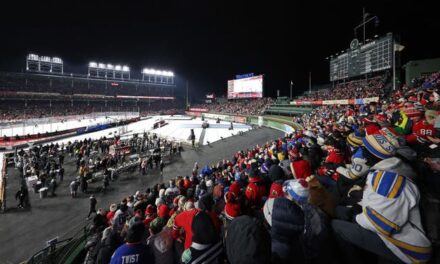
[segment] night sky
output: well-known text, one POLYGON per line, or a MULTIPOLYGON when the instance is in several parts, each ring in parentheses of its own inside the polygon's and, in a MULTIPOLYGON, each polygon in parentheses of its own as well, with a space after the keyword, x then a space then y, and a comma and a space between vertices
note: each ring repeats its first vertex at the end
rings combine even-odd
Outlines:
POLYGON ((275 96, 277 88, 281 90, 281 95, 288 95, 290 79, 294 81, 294 93, 298 94, 308 88, 308 71, 312 72, 313 84, 328 82, 329 64, 324 58, 349 47, 349 43, 354 36, 353 29, 362 19, 362 6, 366 7, 368 13, 379 16, 380 25, 376 29, 373 24, 368 28, 367 37, 372 37, 375 32, 380 35, 389 32, 398 33, 405 48, 402 55, 402 62, 412 59, 439 57, 438 30, 440 19, 436 9, 420 1, 393 1, 387 1, 359 3, 336 1, 308 1, 304 4, 297 1, 218 1, 211 0, 196 1, 159 1, 57 1, 41 3, 37 1, 16 1, 11 5, 2 7, 0 19, 1 40, 0 59, 0 69, 7 71, 23 71, 26 53, 33 52, 40 55, 59 56, 65 61, 65 72, 86 73, 88 61, 128 64, 134 76, 145 67, 152 67, 174 71, 178 78, 178 89, 183 92, 185 80, 189 80, 190 92, 193 98, 204 96, 208 92, 214 92, 218 95, 226 94, 226 81, 236 75, 251 72, 265 75, 266 95, 275 96))

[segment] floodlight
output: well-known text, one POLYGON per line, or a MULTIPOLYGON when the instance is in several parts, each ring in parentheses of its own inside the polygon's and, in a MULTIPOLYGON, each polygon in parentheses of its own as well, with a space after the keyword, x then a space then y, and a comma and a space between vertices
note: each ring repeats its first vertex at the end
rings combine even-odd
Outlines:
POLYGON ((95 62, 90 62, 89 65, 90 68, 97 68, 97 63, 95 62))
POLYGON ((62 59, 57 57, 53 57, 52 59, 52 63, 62 64, 62 59))
POLYGON ((127 66, 123 66, 122 69, 122 71, 127 72, 129 71, 129 67, 127 66))
POLYGON ((38 61, 39 60, 39 56, 36 54, 29 54, 28 56, 28 60, 38 61))
POLYGON ((47 56, 41 56, 40 59, 40 61, 45 62, 51 62, 51 58, 47 56))
POLYGON ((116 65, 115 68, 115 70, 120 71, 121 71, 122 68, 121 65, 116 65))
POLYGON ((175 74, 171 71, 167 72, 170 74, 167 76, 173 77, 174 75, 175 74))
POLYGON ((143 71, 144 74, 150 74, 150 69, 146 68, 144 68, 143 71))
POLYGON ((112 70, 114 69, 114 66, 111 64, 107 64, 107 69, 112 70))
POLYGON ((98 68, 105 69, 106 67, 104 63, 99 63, 98 66, 98 68))

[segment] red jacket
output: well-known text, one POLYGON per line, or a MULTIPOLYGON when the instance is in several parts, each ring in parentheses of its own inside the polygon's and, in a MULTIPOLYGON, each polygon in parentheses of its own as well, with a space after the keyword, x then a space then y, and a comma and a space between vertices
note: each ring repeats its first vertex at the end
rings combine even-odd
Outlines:
POLYGON ((345 158, 343 154, 341 152, 334 150, 329 152, 328 156, 325 161, 326 163, 343 164, 345 162, 345 158))
POLYGON ((191 227, 192 221, 194 217, 199 211, 200 210, 195 208, 189 211, 184 211, 177 215, 175 219, 173 228, 172 235, 174 239, 178 239, 180 236, 180 229, 184 229, 185 235, 184 248, 187 249, 191 246, 192 242, 192 231, 191 227))
POLYGON ((245 196, 249 203, 250 207, 261 207, 262 205, 262 200, 267 194, 266 188, 262 183, 262 179, 259 177, 254 177, 250 178, 250 181, 246 188, 245 192, 245 196))
POLYGON ((413 144, 418 143, 417 137, 418 138, 428 141, 428 136, 434 137, 435 133, 435 129, 433 125, 428 123, 424 118, 419 121, 413 125, 412 130, 412 134, 408 135, 406 139, 408 143, 413 144))
MULTIPOLYGON (((172 237, 177 240, 180 236, 180 229, 184 229, 185 235, 184 248, 187 249, 191 246, 192 242, 192 231, 191 227, 194 216, 201 210, 199 209, 195 208, 189 211, 184 211, 178 214, 175 219, 172 233, 172 237)), ((217 215, 213 212, 207 212, 211 219, 218 232, 220 231, 221 224, 219 219, 217 215)))

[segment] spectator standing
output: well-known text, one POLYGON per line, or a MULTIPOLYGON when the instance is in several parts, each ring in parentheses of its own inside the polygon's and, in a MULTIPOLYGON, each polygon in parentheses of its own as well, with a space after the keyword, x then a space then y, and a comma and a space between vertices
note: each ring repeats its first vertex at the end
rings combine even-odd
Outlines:
POLYGON ((160 175, 163 176, 163 170, 165 166, 165 165, 162 158, 160 160, 160 166, 159 164, 160 171, 160 175))
POLYGON ((89 212, 87 218, 88 219, 89 219, 91 214, 94 213, 96 214, 96 209, 97 201, 94 195, 91 195, 89 199, 90 199, 90 207, 89 212))

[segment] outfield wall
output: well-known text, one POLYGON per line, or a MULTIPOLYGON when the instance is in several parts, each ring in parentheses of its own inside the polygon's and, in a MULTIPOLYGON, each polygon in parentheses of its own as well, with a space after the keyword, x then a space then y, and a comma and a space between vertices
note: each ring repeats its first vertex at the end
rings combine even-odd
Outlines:
POLYGON ((289 121, 281 118, 262 116, 253 116, 237 115, 218 113, 204 113, 189 111, 187 111, 186 114, 191 116, 200 117, 216 120, 219 119, 223 121, 248 124, 250 125, 254 125, 267 127, 279 130, 286 133, 291 133, 297 130, 303 129, 302 126, 294 122, 289 121))

